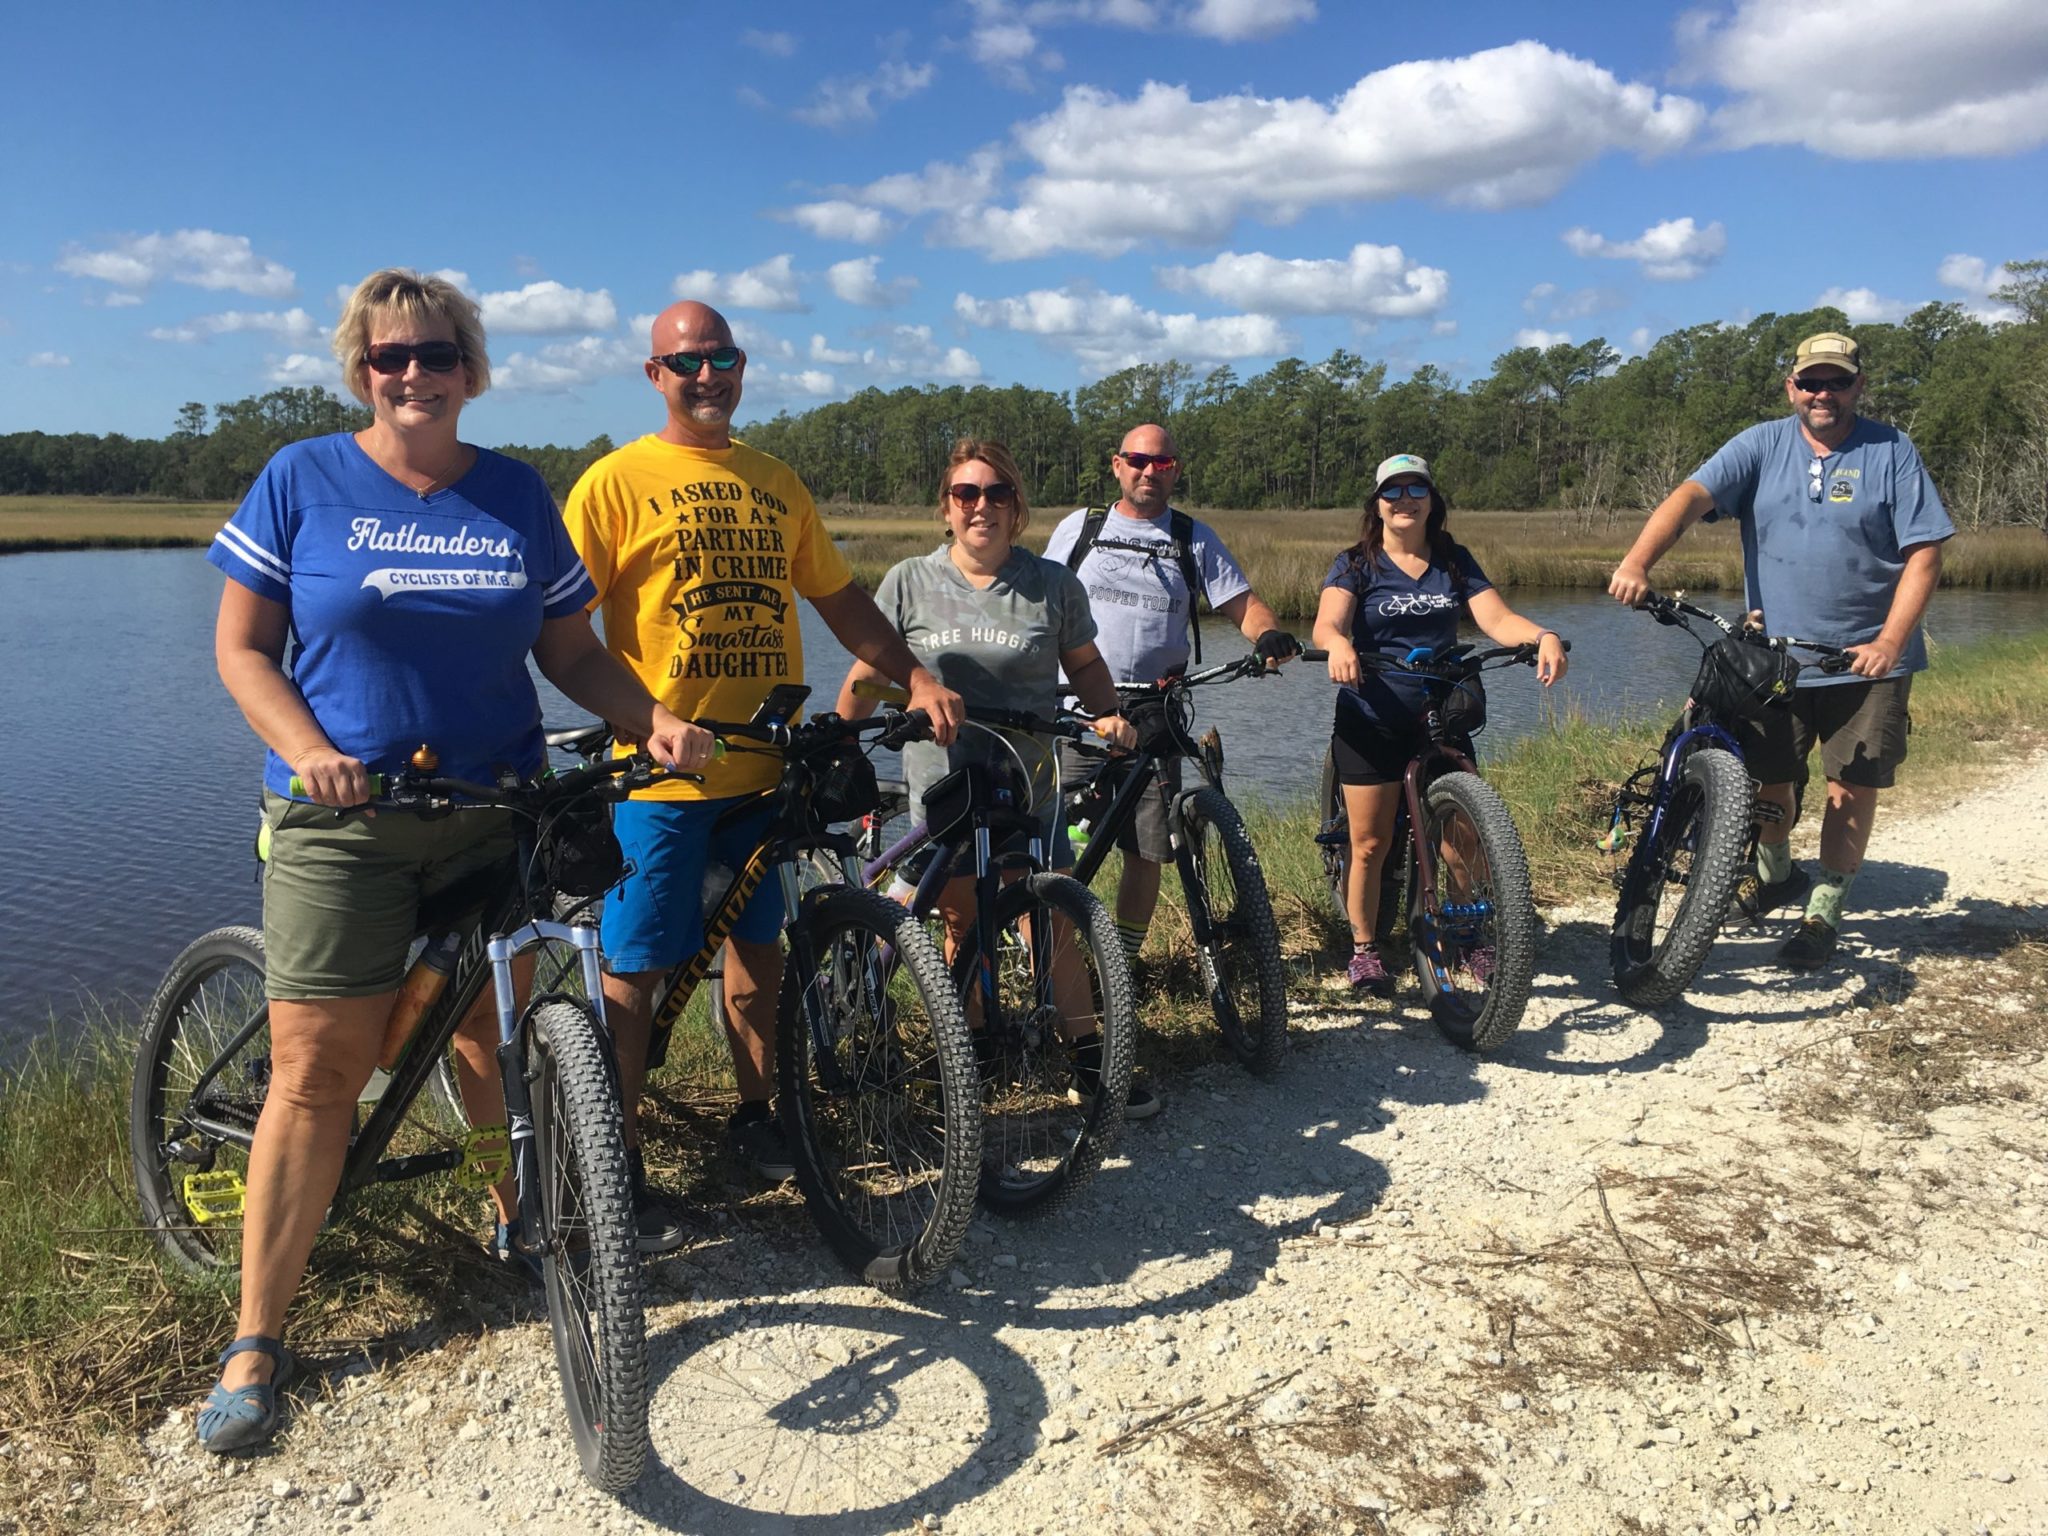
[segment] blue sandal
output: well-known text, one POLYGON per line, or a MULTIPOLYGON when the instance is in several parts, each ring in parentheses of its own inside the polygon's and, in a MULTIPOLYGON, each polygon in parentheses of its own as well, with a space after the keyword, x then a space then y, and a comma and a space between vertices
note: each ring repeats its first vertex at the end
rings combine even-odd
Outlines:
POLYGON ((281 1419, 275 1395, 288 1383, 298 1364, 295 1356, 275 1337, 253 1335, 235 1339, 220 1356, 223 1368, 238 1353, 256 1352, 270 1355, 275 1363, 272 1380, 231 1389, 218 1382, 197 1418, 197 1436, 203 1448, 220 1455, 262 1444, 273 1438, 281 1419))

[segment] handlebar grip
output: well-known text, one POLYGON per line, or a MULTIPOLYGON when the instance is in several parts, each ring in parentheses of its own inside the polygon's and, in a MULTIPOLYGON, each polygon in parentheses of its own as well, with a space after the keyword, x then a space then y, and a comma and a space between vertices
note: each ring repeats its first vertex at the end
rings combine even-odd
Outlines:
POLYGON ((1305 648, 1299 653, 1301 658, 1308 661, 1327 661, 1329 653, 1326 649, 1316 648, 1305 648))
MULTIPOLYGON (((381 773, 373 772, 367 776, 367 795, 372 798, 379 796, 384 792, 384 777, 381 773)), ((305 798, 307 793, 304 783, 298 775, 293 775, 289 780, 288 787, 292 798, 305 798)))
POLYGON ((1850 670, 1853 664, 1853 659, 1845 654, 1834 654, 1823 657, 1818 664, 1820 670, 1825 674, 1836 675, 1850 670))
POLYGON ((856 697, 877 702, 899 706, 906 705, 911 697, 908 690, 897 685, 874 679, 863 678, 854 682, 852 691, 856 697))

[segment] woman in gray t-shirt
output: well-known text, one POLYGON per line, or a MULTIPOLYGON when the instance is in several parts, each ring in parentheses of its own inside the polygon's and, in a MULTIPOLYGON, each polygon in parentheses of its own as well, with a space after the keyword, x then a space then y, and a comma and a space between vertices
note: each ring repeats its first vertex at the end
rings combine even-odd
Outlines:
MULTIPOLYGON (((901 561, 885 575, 876 593, 877 604, 897 627, 919 661, 970 706, 1019 710, 1050 717, 1059 709, 1062 668, 1082 705, 1096 714, 1095 732, 1117 746, 1135 747, 1135 733, 1121 717, 1113 680, 1094 643, 1096 627, 1082 583, 1066 566, 1039 557, 1015 542, 1030 517, 1015 460, 1001 443, 964 438, 956 444, 947 467, 938 512, 949 539, 929 554, 901 561)), ((951 749, 916 742, 904 751, 905 772, 919 815, 924 792, 970 752, 1007 761, 1009 756, 981 730, 969 729, 951 749)), ((1032 771, 1033 808, 1052 824, 1055 814, 1049 743, 1018 736, 1017 754, 1032 771)), ((855 682, 880 677, 873 667, 856 660, 835 705, 846 718, 863 718, 875 707, 852 691, 855 682)), ((949 924, 964 927, 972 911, 971 879, 951 882, 939 900, 949 924)), ((1069 868, 1073 861, 1062 832, 1050 859, 1056 868, 1069 868)))

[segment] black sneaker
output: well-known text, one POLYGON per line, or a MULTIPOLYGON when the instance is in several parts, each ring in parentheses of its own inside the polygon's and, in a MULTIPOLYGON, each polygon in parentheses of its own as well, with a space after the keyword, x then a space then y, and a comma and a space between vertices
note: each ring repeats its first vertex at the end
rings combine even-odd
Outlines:
POLYGON ((1766 884, 1753 868, 1739 879, 1725 921, 1754 923, 1769 912, 1804 899, 1811 892, 1812 878, 1796 864, 1784 880, 1766 884))
POLYGON ((1834 954, 1838 939, 1837 930, 1823 919, 1809 914, 1803 918, 1797 930, 1778 951, 1777 959, 1780 964, 1799 970, 1816 970, 1827 964, 1834 954))
POLYGON ((639 1149, 629 1149, 629 1176, 636 1221, 638 1250, 643 1255, 657 1255, 672 1251, 685 1241, 687 1235, 679 1202, 648 1184, 639 1149))
POLYGON ((795 1175, 793 1159, 779 1120, 771 1115, 765 1119, 729 1122, 726 1144, 756 1176, 769 1183, 780 1183, 795 1175))

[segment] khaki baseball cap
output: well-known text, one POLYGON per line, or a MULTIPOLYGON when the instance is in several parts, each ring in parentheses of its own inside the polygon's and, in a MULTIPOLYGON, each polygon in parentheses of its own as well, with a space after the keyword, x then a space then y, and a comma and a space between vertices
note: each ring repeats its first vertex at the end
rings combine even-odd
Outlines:
POLYGON ((1799 343, 1795 351, 1792 369, 1794 376, 1813 366, 1835 366, 1851 374, 1861 374, 1860 349, 1854 339, 1841 333, 1826 332, 1809 337, 1799 343))
POLYGON ((1435 486, 1428 462, 1422 457, 1411 454, 1401 453, 1389 457, 1380 462, 1375 473, 1375 493, 1396 475, 1409 474, 1418 476, 1426 483, 1435 486))

